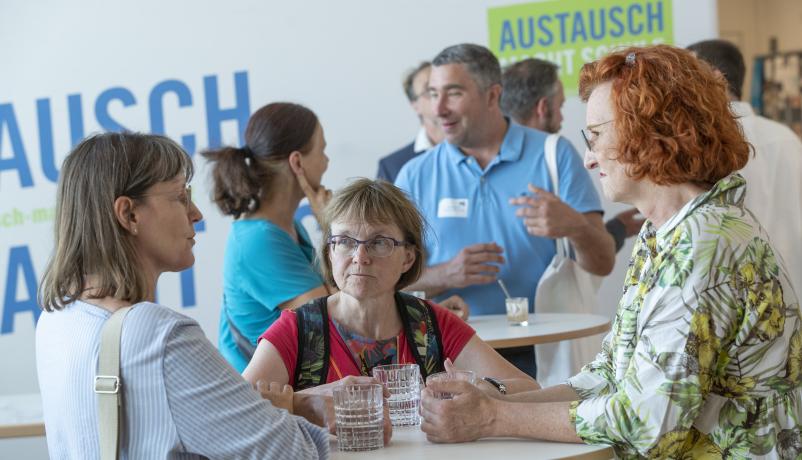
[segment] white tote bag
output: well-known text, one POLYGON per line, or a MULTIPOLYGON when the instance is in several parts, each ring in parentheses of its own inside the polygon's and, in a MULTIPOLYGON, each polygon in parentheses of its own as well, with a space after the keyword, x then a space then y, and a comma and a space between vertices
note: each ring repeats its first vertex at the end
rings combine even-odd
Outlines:
MULTIPOLYGON (((571 258, 571 247, 567 238, 555 239, 556 254, 540 279, 535 296, 535 313, 596 313, 597 292, 601 283, 601 277, 588 273, 571 258)), ((601 348, 601 337, 595 337, 567 340, 555 343, 539 345, 535 346, 537 365, 537 381, 544 387, 563 383, 570 377, 579 372, 582 366, 593 360, 601 348)), ((552 134, 547 139, 545 145, 546 162, 554 189, 554 194, 559 196, 559 182, 556 164, 556 146, 560 135, 552 134)))

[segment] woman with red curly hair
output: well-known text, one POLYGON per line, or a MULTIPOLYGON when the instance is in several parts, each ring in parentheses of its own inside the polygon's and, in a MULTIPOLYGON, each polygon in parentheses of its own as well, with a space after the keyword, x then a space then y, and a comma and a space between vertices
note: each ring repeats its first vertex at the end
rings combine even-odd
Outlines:
POLYGON ((450 401, 435 401, 426 390, 423 403, 424 429, 434 441, 464 441, 494 435, 612 445, 621 458, 797 458, 802 452, 799 423, 802 418, 802 332, 797 298, 763 228, 743 205, 746 183, 736 172, 746 164, 750 149, 729 107, 724 80, 686 50, 660 45, 651 47, 623 49, 585 66, 580 77, 580 93, 587 104, 587 127, 581 131, 587 146, 585 166, 598 171, 605 196, 614 201, 632 204, 647 218, 634 248, 613 328, 604 340, 601 354, 565 384, 513 396, 516 402, 487 399, 465 385, 458 389, 463 394, 450 401), (475 425, 464 425, 468 411, 475 425))

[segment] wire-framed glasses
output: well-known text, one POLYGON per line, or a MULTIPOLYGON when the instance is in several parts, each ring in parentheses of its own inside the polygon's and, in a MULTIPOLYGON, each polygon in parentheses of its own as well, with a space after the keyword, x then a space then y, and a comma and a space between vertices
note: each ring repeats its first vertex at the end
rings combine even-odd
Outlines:
POLYGON ((356 252, 359 245, 364 245, 368 255, 374 257, 389 257, 397 246, 407 246, 408 242, 398 241, 393 238, 384 236, 378 236, 368 240, 360 240, 344 235, 334 235, 329 238, 327 242, 332 248, 333 253, 340 256, 353 256, 356 252))

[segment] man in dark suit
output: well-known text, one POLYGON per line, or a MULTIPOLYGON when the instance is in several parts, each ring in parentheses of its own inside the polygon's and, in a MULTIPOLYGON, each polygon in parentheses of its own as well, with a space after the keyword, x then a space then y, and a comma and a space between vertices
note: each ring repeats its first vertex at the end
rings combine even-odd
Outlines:
POLYGON ((431 63, 427 61, 422 63, 406 75, 403 82, 403 88, 411 106, 418 116, 422 124, 414 141, 398 150, 380 159, 377 178, 386 180, 393 183, 398 173, 404 164, 415 156, 428 150, 443 139, 442 129, 438 126, 429 101, 428 90, 428 81, 431 68, 431 63))

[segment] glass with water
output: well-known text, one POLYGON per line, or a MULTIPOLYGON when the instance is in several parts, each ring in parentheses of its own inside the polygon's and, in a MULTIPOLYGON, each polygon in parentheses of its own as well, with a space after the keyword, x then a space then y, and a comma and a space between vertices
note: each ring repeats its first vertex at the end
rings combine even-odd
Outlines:
POLYGON ((391 422, 393 426, 410 426, 419 425, 420 421, 419 409, 420 405, 420 372, 417 364, 393 364, 373 367, 372 376, 387 389, 389 393, 388 404, 391 422))
POLYGON ((528 302, 528 297, 510 297, 505 300, 506 305, 507 319, 510 325, 521 326, 527 326, 529 313, 528 302))
MULTIPOLYGON (((468 370, 457 370, 449 372, 440 372, 427 376, 426 383, 427 386, 434 382, 465 381, 471 384, 475 384, 475 372, 468 370)), ((453 394, 449 392, 434 392, 434 397, 438 399, 453 399, 453 394)))
POLYGON ((335 387, 333 391, 334 409, 338 449, 342 451, 365 451, 378 449, 384 447, 383 426, 383 390, 381 385, 375 384, 357 384, 335 387))

